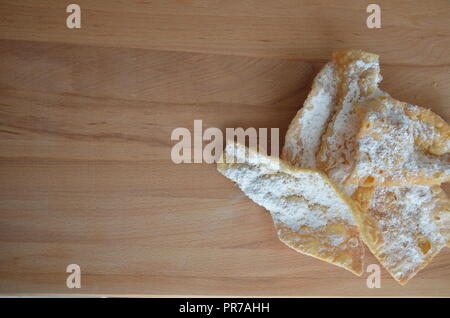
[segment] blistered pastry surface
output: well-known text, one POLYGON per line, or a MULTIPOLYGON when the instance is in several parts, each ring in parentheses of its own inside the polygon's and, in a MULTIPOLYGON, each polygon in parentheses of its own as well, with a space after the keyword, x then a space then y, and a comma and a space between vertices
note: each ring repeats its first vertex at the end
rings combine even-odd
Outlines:
POLYGON ((450 204, 445 192, 438 186, 380 187, 360 187, 354 194, 355 199, 360 202, 361 208, 356 218, 363 239, 371 251, 394 278, 402 284, 404 284, 428 264, 431 260, 447 243, 450 237, 450 204))

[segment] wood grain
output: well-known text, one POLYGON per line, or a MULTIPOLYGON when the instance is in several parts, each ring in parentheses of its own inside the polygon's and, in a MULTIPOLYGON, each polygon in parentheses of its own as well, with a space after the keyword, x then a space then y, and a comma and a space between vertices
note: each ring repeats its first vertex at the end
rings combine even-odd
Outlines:
MULTIPOLYGON (((383 22, 382 30, 368 30, 365 26, 365 2, 343 1, 335 4, 319 1, 128 1, 78 1, 82 9, 82 30, 68 30, 65 26, 65 3, 58 1, 2 1, 0 24, 0 205, 0 294, 182 295, 257 295, 450 296, 450 249, 445 249, 405 287, 400 287, 383 269, 381 290, 367 289, 365 280, 341 269, 295 252, 278 241, 268 214, 245 197, 239 190, 207 164, 173 164, 170 158, 172 130, 177 127, 192 128, 194 119, 202 119, 204 127, 280 127, 281 142, 289 123, 306 96, 313 77, 336 48, 356 47, 380 53, 384 79, 382 87, 394 97, 431 108, 449 121, 450 111, 445 102, 450 98, 449 34, 448 23, 450 4, 446 1, 419 2, 413 1, 381 2, 383 22), (82 289, 67 289, 65 267, 73 262, 82 267, 82 289)), ((367 250, 367 264, 377 263, 367 250)))
POLYGON ((273 1, 269 0, 185 1, 100 0, 96 1, 82 0, 76 1, 82 9, 82 28, 76 31, 68 29, 65 24, 66 16, 65 9, 68 3, 57 0, 36 1, 32 0, 3 0, 0 6, 0 12, 7 12, 0 21, 0 38, 5 39, 43 41, 96 45, 112 47, 125 47, 249 56, 315 60, 326 61, 334 49, 353 47, 380 53, 388 64, 417 65, 448 65, 450 58, 448 54, 449 38, 448 18, 449 4, 447 0, 422 1, 418 0, 376 1, 382 7, 382 29, 367 29, 366 24, 366 8, 370 1, 347 0, 340 1, 318 0, 289 0, 273 1))

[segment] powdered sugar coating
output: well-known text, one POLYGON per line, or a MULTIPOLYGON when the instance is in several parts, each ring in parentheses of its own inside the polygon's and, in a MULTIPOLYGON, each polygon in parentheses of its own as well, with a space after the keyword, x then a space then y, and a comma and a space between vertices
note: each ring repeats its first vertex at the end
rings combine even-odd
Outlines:
POLYGON ((449 127, 441 118, 430 111, 421 107, 399 102, 389 97, 380 97, 367 101, 360 131, 357 138, 355 166, 347 182, 367 186, 380 185, 405 186, 411 184, 438 184, 450 180, 450 163, 448 153, 449 149, 448 142, 449 127), (434 152, 443 155, 433 155, 434 152))
POLYGON ((283 163, 236 143, 228 143, 225 149, 225 162, 245 163, 246 165, 235 165, 224 173, 228 177, 237 183, 242 190, 253 200, 273 213, 277 214, 279 219, 294 229, 298 229, 300 224, 307 224, 312 227, 319 227, 326 224, 327 220, 334 219, 350 224, 355 224, 351 211, 345 202, 337 196, 336 191, 321 173, 311 170, 288 170, 283 163), (326 208, 328 214, 319 213, 316 208, 310 210, 305 202, 312 202, 326 208), (291 196, 300 196, 305 199, 291 202, 285 200, 291 196))

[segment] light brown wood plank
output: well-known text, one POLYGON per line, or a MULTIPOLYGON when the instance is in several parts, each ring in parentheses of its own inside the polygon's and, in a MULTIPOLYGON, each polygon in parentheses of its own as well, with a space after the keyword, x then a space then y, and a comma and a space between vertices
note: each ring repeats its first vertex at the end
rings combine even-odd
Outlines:
POLYGON ((57 42, 181 51, 312 60, 326 60, 334 49, 354 47, 382 54, 387 64, 430 65, 448 65, 450 3, 445 0, 425 1, 413 0, 390 1, 384 0, 376 2, 382 7, 382 29, 368 29, 366 25, 366 8, 369 3, 356 0, 333 2, 326 0, 288 0, 276 1, 264 0, 238 1, 133 1, 103 0, 93 1, 81 0, 76 3, 82 7, 82 28, 77 30, 67 29, 65 22, 68 15, 65 11, 67 3, 56 0, 41 1, 27 0, 7 0, 0 3, 0 11, 4 13, 0 23, 0 38, 5 39, 57 42))
MULTIPOLYGON (((376 291, 366 288, 364 279, 320 261, 297 253, 278 241, 272 227, 270 216, 260 207, 251 202, 230 183, 216 172, 213 166, 191 165, 175 166, 164 161, 147 164, 127 164, 119 165, 82 163, 57 165, 43 161, 33 164, 17 161, 3 162, 0 167, 0 179, 9 181, 0 185, 1 202, 7 206, 2 211, 0 231, 0 288, 1 292, 72 293, 76 291, 66 289, 63 271, 68 263, 78 263, 83 269, 84 284, 79 293, 162 294, 185 293, 190 294, 234 294, 313 295, 317 293, 324 295, 386 295, 390 294, 403 295, 444 295, 448 294, 449 250, 445 250, 406 287, 399 286, 383 271, 383 289, 376 291), (55 275, 48 282, 43 282, 49 274, 55 275), (333 289, 322 289, 332 282, 333 289), (193 183, 197 186, 192 189, 187 186, 193 183), (17 193, 23 193, 18 201, 17 193)), ((370 255, 366 260, 369 264, 375 260, 370 255)))
MULTIPOLYGON (((248 105, 273 105, 288 100, 284 105, 295 110, 302 100, 289 100, 303 90, 302 98, 309 89, 312 79, 324 63, 267 59, 201 54, 151 51, 139 49, 114 48, 15 41, 3 41, 0 50, 0 88, 15 89, 48 93, 64 94, 64 99, 74 95, 124 100, 159 102, 159 103, 194 104, 199 107, 216 103, 248 105)), ((438 67, 395 66, 386 64, 386 58, 380 56, 383 78, 382 87, 393 96, 406 101, 431 108, 445 118, 450 118, 450 113, 444 102, 450 98, 450 66, 438 67)))
MULTIPOLYGON (((171 143, 170 134, 177 127, 193 128, 194 119, 202 119, 205 127, 217 127, 223 130, 227 127, 279 127, 282 141, 288 124, 300 106, 309 89, 312 78, 323 64, 317 63, 184 53, 168 53, 138 49, 102 48, 29 42, 3 41, 0 65, 1 133, 4 137, 0 148, 4 157, 56 158, 64 160, 119 160, 146 161, 156 159, 169 159, 171 143)), ((416 67, 382 65, 384 80, 381 86, 396 98, 429 107, 448 120, 450 114, 445 102, 450 98, 449 67, 421 67, 419 71, 416 67)))
POLYGON ((0 62, 0 87, 54 93, 59 93, 131 100, 189 104, 234 103, 250 105, 273 104, 281 98, 289 97, 302 88, 310 85, 310 78, 314 75, 313 64, 299 61, 273 60, 231 56, 220 56, 201 54, 149 51, 140 49, 100 48, 89 46, 53 44, 30 42, 2 41, 0 52, 2 58, 0 62))
POLYGON ((314 70, 314 65, 302 62, 204 55, 185 53, 167 53, 130 49, 113 49, 27 42, 5 41, 0 51, 4 58, 0 61, 1 119, 1 134, 5 136, 0 148, 4 157, 48 158, 68 160, 119 160, 146 161, 156 159, 170 160, 171 132, 177 127, 192 128, 195 119, 202 119, 205 127, 222 128, 239 126, 246 127, 280 127, 282 137, 289 122, 307 93, 314 70), (116 65, 116 70, 107 71, 106 65, 116 65))

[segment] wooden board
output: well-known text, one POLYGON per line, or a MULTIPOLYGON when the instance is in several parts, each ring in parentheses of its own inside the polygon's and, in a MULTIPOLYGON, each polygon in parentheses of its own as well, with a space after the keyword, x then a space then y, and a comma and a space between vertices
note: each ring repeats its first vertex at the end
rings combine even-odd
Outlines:
MULTIPOLYGON (((174 164, 171 160, 171 131, 177 127, 193 128, 194 119, 202 119, 204 127, 279 127, 282 140, 289 123, 306 96, 313 77, 335 48, 360 48, 380 54, 384 79, 382 87, 399 99, 431 108, 450 121, 449 96, 450 3, 446 1, 377 1, 382 10, 382 28, 370 30, 365 26, 367 1, 260 1, 115 1, 111 0, 77 1, 82 11, 82 29, 70 30, 65 25, 67 2, 56 0, 2 0, 0 6, 0 294, 166 295, 379 296, 450 296, 450 249, 443 250, 434 261, 406 286, 401 288, 383 269, 381 289, 367 289, 365 276, 359 278, 344 270, 295 252, 278 241, 269 214, 248 199, 209 164, 174 164), (66 288, 66 265, 79 263, 82 273, 82 289, 66 288)), ((368 253, 366 265, 378 262, 368 253)))

